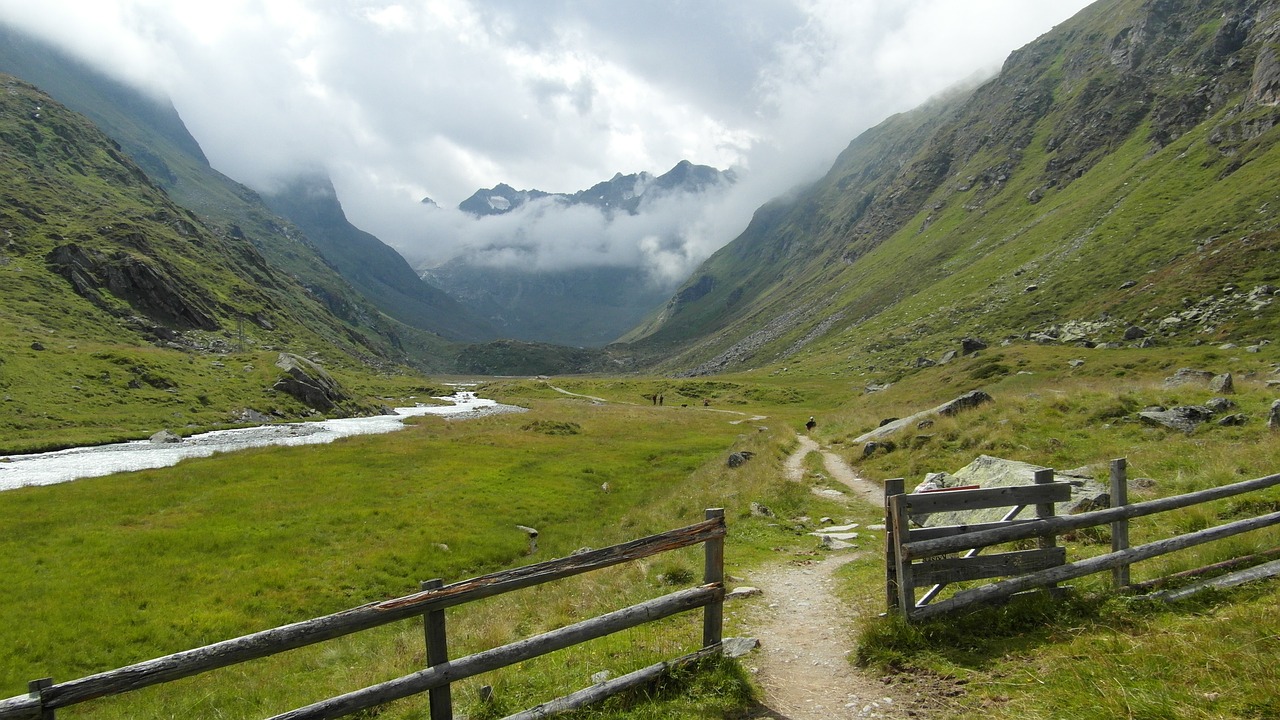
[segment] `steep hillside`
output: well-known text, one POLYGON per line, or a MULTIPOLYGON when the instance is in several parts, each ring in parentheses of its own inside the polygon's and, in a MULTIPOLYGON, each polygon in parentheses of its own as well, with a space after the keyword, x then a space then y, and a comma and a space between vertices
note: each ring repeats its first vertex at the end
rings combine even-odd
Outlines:
POLYGON ((387 318, 340 275, 305 233, 270 210, 256 193, 213 169, 171 105, 149 97, 74 60, 50 46, 0 23, 0 72, 7 72, 34 84, 74 110, 90 118, 174 200, 220 232, 248 240, 272 266, 296 278, 337 317, 380 356, 409 362, 426 369, 439 369, 456 350, 433 332, 424 332, 387 318))
POLYGON ((965 336, 1050 342, 1115 343, 1253 342, 1275 334, 1275 314, 1267 311, 1280 269, 1275 211, 1280 207, 1277 92, 1280 88, 1280 3, 1272 1, 1110 0, 1098 3, 1009 57, 998 77, 963 97, 945 99, 889 120, 855 140, 824 179, 793 197, 762 207, 745 233, 706 262, 651 324, 633 333, 634 350, 672 370, 706 373, 785 361, 794 372, 808 364, 892 376, 937 358, 965 336))
MULTIPOLYGON (((288 418, 312 414, 313 408, 272 387, 280 374, 273 368, 281 351, 309 355, 339 368, 390 367, 366 336, 336 319, 291 276, 273 269, 246 238, 205 226, 197 216, 173 203, 119 147, 85 119, 24 82, 0 74, 0 357, 0 425, 6 448, 22 447, 27 440, 54 446, 156 431, 155 424, 199 427, 237 421, 246 409, 288 418)), ((371 408, 356 401, 325 411, 364 412, 371 408)))
POLYGON ((353 226, 347 219, 328 176, 298 176, 274 193, 263 195, 269 208, 301 227, 308 239, 346 280, 386 313, 405 325, 440 334, 450 339, 469 341, 494 339, 498 334, 487 321, 449 297, 445 292, 424 282, 398 253, 376 237, 353 226))

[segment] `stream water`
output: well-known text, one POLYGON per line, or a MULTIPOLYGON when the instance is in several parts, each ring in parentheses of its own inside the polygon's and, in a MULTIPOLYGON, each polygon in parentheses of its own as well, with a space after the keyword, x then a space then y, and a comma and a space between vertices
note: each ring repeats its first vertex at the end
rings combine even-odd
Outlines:
POLYGON ((419 405, 394 409, 397 415, 388 415, 271 425, 207 432, 190 436, 177 443, 159 443, 143 440, 0 458, 0 491, 33 485, 47 485, 120 472, 171 466, 183 459, 262 446, 320 444, 355 435, 385 433, 402 429, 404 418, 429 414, 447 416, 521 410, 513 406, 500 405, 495 401, 477 397, 473 392, 461 391, 452 396, 437 399, 451 401, 451 405, 419 405))

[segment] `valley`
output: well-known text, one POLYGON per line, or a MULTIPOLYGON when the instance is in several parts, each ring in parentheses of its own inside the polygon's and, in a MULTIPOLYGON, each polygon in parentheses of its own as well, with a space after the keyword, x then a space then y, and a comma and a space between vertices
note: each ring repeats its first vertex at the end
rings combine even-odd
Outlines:
MULTIPOLYGON (((0 697, 22 695, 35 678, 64 680, 411 592, 430 577, 451 582, 683 527, 719 506, 727 517, 727 588, 758 584, 763 592, 725 606, 726 635, 758 636, 766 645, 572 716, 611 718, 1165 718, 1215 720, 1280 717, 1280 582, 1266 579, 1168 604, 1112 589, 1106 577, 1080 577, 1060 598, 1037 594, 912 625, 885 611, 884 481, 953 472, 986 455, 1106 480, 1108 461, 1127 458, 1134 498, 1164 497, 1280 473, 1280 4, 1272 0, 1100 0, 1011 54, 998 72, 889 117, 853 138, 823 174, 743 213, 744 231, 709 249, 720 211, 753 177, 683 160, 666 173, 633 172, 576 192, 517 190, 503 181, 445 209, 403 181, 405 231, 397 248, 349 220, 339 167, 290 165, 293 174, 249 187, 215 169, 171 102, 112 78, 0 20, 0 325, 0 489, 30 454, 156 438, 196 447, 205 433, 304 434, 328 424, 385 425, 388 410, 448 395, 458 382, 513 412, 396 418, 393 432, 203 454, 165 467, 107 467, 69 483, 16 482, 0 493, 0 697), (916 414, 979 390, 991 400, 948 415, 916 414), (655 254, 620 261, 624 225, 655 254), (814 535, 821 527, 857 525, 848 547, 814 535), (693 271, 652 283, 650 260, 693 271), (431 243, 457 251, 444 264, 422 264, 431 243)), ((418 620, 83 706, 74 718, 263 717, 413 671, 426 661, 418 620)), ((701 575, 702 555, 683 551, 539 590, 449 609, 451 654, 495 646, 666 592, 701 575)), ((695 613, 610 637, 455 686, 458 711, 473 720, 504 717, 562 694, 695 649, 702 627, 695 613)), ((1135 523, 1133 543, 1149 542, 1280 509, 1276 488, 1246 500, 1225 500, 1135 523)), ((1278 547, 1275 527, 1135 565, 1136 583, 1278 547)), ((1098 556, 1111 544, 1108 528, 1061 537, 1072 555, 1098 556)), ((423 717, 426 698, 390 703, 378 717, 423 717)), ((544 109, 560 107, 555 84, 535 84, 544 109)))

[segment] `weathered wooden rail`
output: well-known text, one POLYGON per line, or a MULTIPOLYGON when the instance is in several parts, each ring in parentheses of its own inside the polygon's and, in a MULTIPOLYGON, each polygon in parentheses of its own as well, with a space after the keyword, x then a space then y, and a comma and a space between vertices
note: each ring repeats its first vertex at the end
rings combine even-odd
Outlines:
POLYGON ((1128 520, 1279 486, 1280 474, 1134 504, 1127 503, 1127 464, 1123 458, 1110 463, 1111 508, 1067 516, 1054 516, 1052 504, 1069 498, 1069 485, 1053 482, 1053 470, 1037 471, 1033 486, 940 491, 907 495, 902 478, 885 482, 886 536, 886 601, 889 608, 910 620, 923 619, 979 603, 995 601, 1034 588, 1052 588, 1056 583, 1111 569, 1116 589, 1131 587, 1129 568, 1133 563, 1238 534, 1280 524, 1280 512, 1264 514, 1130 548, 1128 520), (1111 529, 1112 552, 1069 563, 1064 550, 1053 541, 1057 534, 1108 524, 1111 529), (1003 507, 1015 507, 1000 521, 969 525, 911 528, 911 516, 934 512, 1003 507), (981 549, 1036 537, 1039 548, 978 557, 981 549), (943 600, 931 603, 946 584, 991 578, 1006 578, 992 583, 962 590, 943 600), (1015 519, 1017 512, 1030 504, 1036 506, 1036 519, 1015 519), (934 586, 917 602, 916 588, 934 586), (963 557, 949 556, 967 550, 963 557))
POLYGON ((695 608, 704 608, 702 650, 637 672, 535 708, 537 718, 593 702, 657 676, 670 667, 688 663, 719 652, 722 637, 723 569, 723 542, 727 531, 722 509, 708 509, 704 522, 610 547, 444 585, 439 580, 427 581, 419 592, 157 658, 58 684, 47 678, 30 682, 28 695, 0 700, 0 720, 36 718, 50 720, 58 709, 188 677, 411 618, 424 617, 428 667, 424 670, 275 716, 273 720, 335 718, 428 691, 431 720, 446 720, 453 717, 450 683, 695 608), (699 544, 705 545, 703 584, 510 644, 452 660, 448 659, 445 617, 446 608, 699 544))

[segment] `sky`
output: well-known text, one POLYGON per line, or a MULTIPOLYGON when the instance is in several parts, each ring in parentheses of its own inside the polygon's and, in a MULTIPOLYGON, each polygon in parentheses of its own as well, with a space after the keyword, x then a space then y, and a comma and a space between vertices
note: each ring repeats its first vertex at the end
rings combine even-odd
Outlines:
POLYGON ((352 222, 397 248, 415 265, 432 265, 462 254, 475 262, 516 263, 529 268, 556 269, 588 264, 641 264, 666 283, 678 282, 706 257, 741 232, 759 205, 825 173, 841 150, 862 131, 949 88, 993 75, 1006 56, 1085 7, 1086 0, 631 0, 0 0, 0 16, 120 79, 171 100, 214 167, 240 182, 265 191, 300 172, 327 171, 352 222), (573 193, 620 173, 663 173, 684 159, 722 169, 737 168, 742 179, 732 189, 699 199, 658 203, 642 218, 606 218, 593 211, 534 205, 504 218, 477 220, 455 210, 474 191, 504 182, 518 189, 573 193), (439 210, 420 204, 425 196, 438 202, 439 210))

